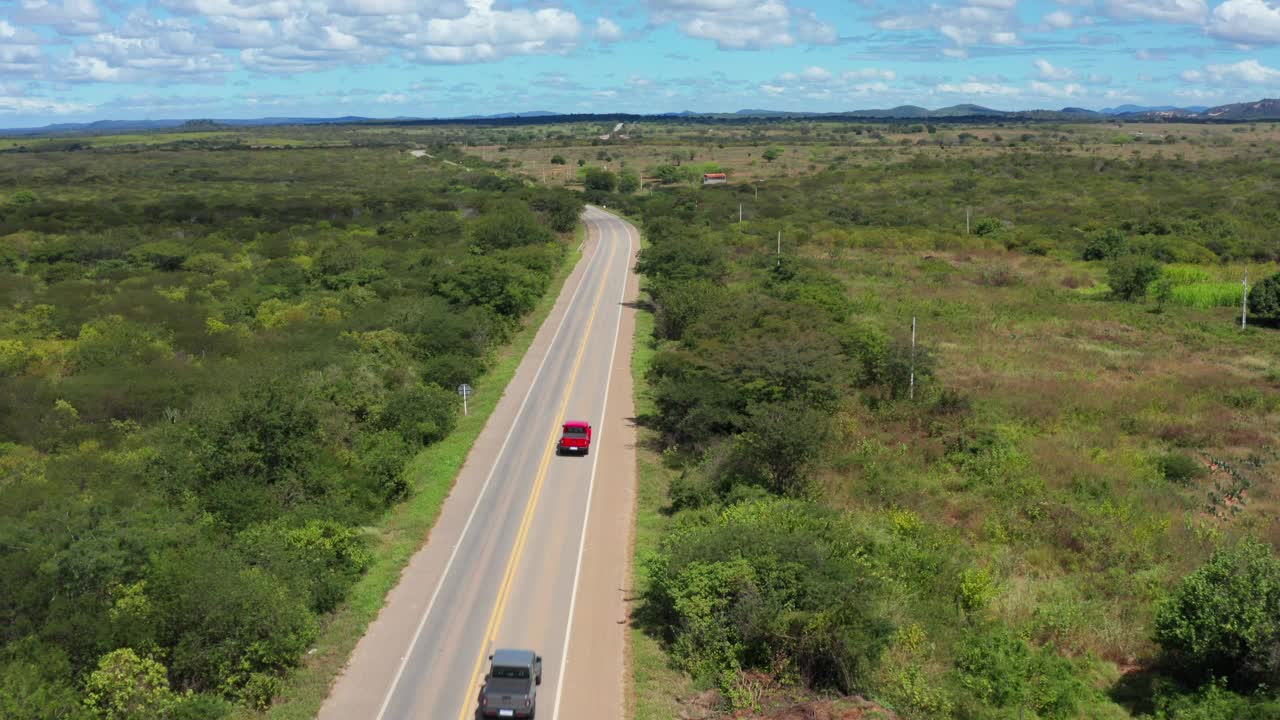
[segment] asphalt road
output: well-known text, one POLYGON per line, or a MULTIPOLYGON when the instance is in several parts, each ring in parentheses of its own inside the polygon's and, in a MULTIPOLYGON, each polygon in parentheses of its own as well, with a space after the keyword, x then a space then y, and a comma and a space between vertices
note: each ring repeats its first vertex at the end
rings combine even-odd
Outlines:
POLYGON ((468 720, 479 716, 477 702, 488 655, 498 647, 532 649, 543 657, 544 674, 537 701, 538 718, 622 718, 626 581, 634 485, 634 455, 629 368, 633 319, 625 302, 635 297, 634 258, 639 235, 630 224, 593 207, 583 215, 589 231, 583 256, 472 451, 428 541, 412 560, 382 611, 352 655, 320 713, 320 718, 468 720), (553 451, 561 421, 583 419, 595 426, 591 453, 585 457, 557 457, 553 451))

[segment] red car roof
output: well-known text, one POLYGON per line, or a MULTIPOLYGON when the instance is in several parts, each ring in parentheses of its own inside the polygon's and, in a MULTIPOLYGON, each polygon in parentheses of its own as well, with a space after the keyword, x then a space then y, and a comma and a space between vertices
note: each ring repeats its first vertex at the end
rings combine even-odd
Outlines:
POLYGON ((565 427, 590 427, 588 422, 582 421, 566 421, 564 424, 565 427))

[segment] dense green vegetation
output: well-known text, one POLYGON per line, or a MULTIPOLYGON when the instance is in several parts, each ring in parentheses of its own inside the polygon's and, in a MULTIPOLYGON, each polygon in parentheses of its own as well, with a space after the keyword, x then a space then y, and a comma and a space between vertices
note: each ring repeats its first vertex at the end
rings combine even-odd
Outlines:
POLYGON ((6 718, 219 717, 236 704, 262 706, 276 695, 282 674, 305 654, 325 619, 369 564, 374 528, 389 508, 415 489, 404 468, 418 450, 449 435, 461 411, 454 387, 479 375, 549 286, 583 204, 571 192, 536 189, 487 171, 472 172, 383 149, 195 150, 178 145, 161 150, 45 152, 8 155, 0 165, 0 641, 0 715, 6 718))
POLYGON ((1240 260, 1273 278, 1280 247, 1267 235, 1274 210, 1264 199, 1277 169, 1273 162, 1109 161, 1014 155, 982 160, 918 161, 820 175, 762 188, 675 189, 609 201, 642 220, 647 244, 639 259, 654 314, 653 351, 646 378, 654 410, 643 418, 670 477, 663 537, 645 557, 637 624, 663 643, 673 664, 741 709, 760 706, 762 675, 779 686, 872 697, 907 718, 1226 718, 1275 716, 1276 569, 1275 470, 1280 459, 1280 333, 1268 326, 1239 330, 1240 260), (1211 283, 1233 286, 1215 302, 1192 301, 1211 283), (972 234, 965 234, 964 207, 974 207, 972 234), (919 320, 920 343, 910 345, 912 318, 919 320))

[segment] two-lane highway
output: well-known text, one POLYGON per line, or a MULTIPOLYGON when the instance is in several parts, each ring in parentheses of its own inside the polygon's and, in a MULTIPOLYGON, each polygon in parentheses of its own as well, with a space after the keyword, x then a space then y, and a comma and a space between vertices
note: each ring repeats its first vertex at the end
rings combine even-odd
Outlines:
POLYGON ((321 718, 469 720, 474 717, 488 655, 498 647, 529 648, 543 656, 544 673, 536 704, 539 718, 622 717, 623 594, 633 480, 632 429, 622 420, 630 414, 630 322, 624 302, 635 294, 631 268, 639 238, 631 224, 592 207, 583 216, 589 230, 584 255, 465 464, 427 544, 413 558, 384 609, 356 649, 320 713, 321 718), (560 425, 566 419, 585 419, 595 427, 591 453, 585 457, 559 457, 553 452, 560 425))

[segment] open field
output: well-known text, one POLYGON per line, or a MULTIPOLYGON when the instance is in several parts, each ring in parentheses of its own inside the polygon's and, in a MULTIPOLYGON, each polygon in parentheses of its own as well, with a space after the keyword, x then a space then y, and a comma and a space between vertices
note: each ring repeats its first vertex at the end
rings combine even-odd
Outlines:
POLYGON ((547 130, 543 140, 520 136, 510 143, 472 146, 468 152, 553 184, 576 181, 577 163, 648 173, 657 165, 677 163, 714 163, 730 174, 731 182, 751 182, 780 177, 803 175, 834 168, 898 162, 918 156, 952 161, 1017 152, 1070 154, 1107 159, 1162 157, 1171 159, 1206 160, 1234 157, 1248 158, 1280 152, 1280 123, 1261 123, 1245 125, 1161 124, 1010 124, 1006 126, 975 124, 792 121, 759 127, 730 125, 722 127, 626 126, 627 139, 588 138, 591 142, 565 143, 564 131, 547 130), (768 146, 782 149, 781 157, 770 163, 761 156, 768 146), (550 162, 556 154, 566 158, 566 166, 550 162))
MULTIPOLYGON (((861 693, 906 718, 1089 717, 1270 717, 1271 693, 1237 678, 1239 695, 1199 687, 1204 677, 1170 659, 1166 601, 1216 553, 1232 552, 1242 537, 1280 544, 1280 332, 1273 317, 1239 329, 1239 279, 1247 264, 1207 250, 1211 233, 1195 230, 1178 253, 1205 259, 1167 263, 1155 275, 1175 290, 1167 300, 1147 291, 1127 301, 1114 296, 1112 265, 1182 243, 1175 226, 1188 216, 1232 218, 1239 241, 1257 215, 1235 210, 1238 198, 1266 192, 1273 161, 1184 164, 1165 176, 1152 161, 1122 161, 1127 173, 1074 176, 1079 160, 1012 158, 983 163, 980 178, 1008 178, 970 198, 999 221, 969 235, 931 210, 937 200, 914 189, 964 187, 968 163, 909 163, 777 182, 758 200, 741 188, 663 191, 616 203, 644 219, 650 245, 640 260, 655 308, 654 354, 646 362, 647 425, 663 452, 640 465, 648 487, 668 486, 666 508, 640 520, 663 537, 641 537, 645 602, 638 606, 637 708, 669 708, 672 683, 653 683, 665 665, 648 653, 655 639, 697 687, 719 688, 724 708, 761 713, 805 687, 817 697, 861 693), (844 572, 843 591, 860 598, 845 610, 834 599, 807 606, 829 575, 844 572), (842 621, 845 640, 812 657, 807 633, 842 621), (1241 184, 1220 199, 1205 198, 1202 182, 1227 171, 1241 184), (1154 197, 1169 211, 1159 235, 1132 220, 1150 216, 1154 197), (854 546, 849 571, 832 559, 832 535, 854 546), (1083 260, 1111 240, 1128 249, 1109 259, 1083 260), (1056 220, 1065 202, 1088 221, 1072 227, 1056 220), (775 257, 777 231, 783 230, 783 255, 775 257), (913 317, 919 348, 910 350, 913 317), (739 201, 748 220, 735 223, 739 201)), ((1248 266, 1252 285, 1280 270, 1263 222, 1248 266)), ((685 712, 700 713, 706 699, 684 690, 685 712)))

